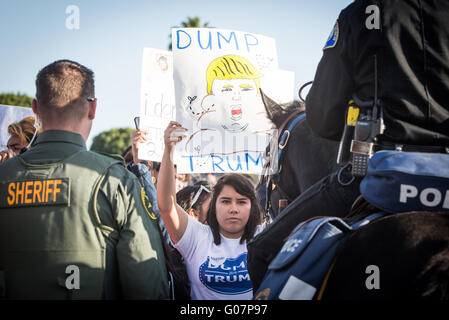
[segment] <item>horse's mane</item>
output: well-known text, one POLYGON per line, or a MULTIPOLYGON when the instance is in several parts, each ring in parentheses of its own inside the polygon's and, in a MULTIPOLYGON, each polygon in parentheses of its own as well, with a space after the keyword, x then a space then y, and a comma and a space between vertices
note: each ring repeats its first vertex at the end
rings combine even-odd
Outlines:
POLYGON ((272 115, 271 120, 279 129, 279 125, 291 114, 298 109, 304 107, 304 103, 303 103, 299 101, 295 100, 287 103, 283 103, 278 105, 279 108, 276 113, 275 111, 272 115))
POLYGON ((280 104, 280 107, 286 111, 284 112, 290 113, 294 111, 299 108, 304 107, 305 107, 305 105, 304 103, 297 100, 292 101, 287 103, 284 103, 280 104))

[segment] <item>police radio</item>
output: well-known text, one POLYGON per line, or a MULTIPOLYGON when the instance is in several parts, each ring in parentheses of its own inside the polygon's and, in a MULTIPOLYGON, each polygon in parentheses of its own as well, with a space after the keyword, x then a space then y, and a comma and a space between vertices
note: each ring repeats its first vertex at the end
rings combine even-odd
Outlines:
POLYGON ((351 142, 350 151, 352 155, 352 174, 356 177, 364 177, 366 174, 368 166, 368 162, 374 153, 374 145, 377 141, 377 136, 383 133, 384 130, 383 115, 380 103, 377 94, 377 56, 374 54, 374 73, 375 81, 374 100, 364 101, 360 100, 355 94, 353 97, 354 105, 359 108, 359 113, 355 125, 353 138, 351 142))
MULTIPOLYGON (((365 110, 361 109, 359 118, 356 122, 354 130, 354 136, 351 142, 350 151, 352 155, 352 174, 357 177, 365 177, 368 166, 368 162, 374 153, 374 145, 377 140, 377 136, 383 132, 384 125, 382 117, 374 118, 371 110, 367 109, 365 110)), ((361 101, 357 101, 355 96, 354 102, 358 105, 362 105, 361 101)))
POLYGON ((345 126, 338 150, 337 163, 341 164, 345 162, 351 161, 352 165, 352 175, 356 177, 365 177, 368 166, 368 162, 374 153, 374 146, 377 141, 377 136, 382 133, 384 129, 382 109, 377 96, 377 58, 374 54, 374 65, 375 85, 374 100, 362 101, 356 94, 349 102, 346 117, 346 121, 345 126))

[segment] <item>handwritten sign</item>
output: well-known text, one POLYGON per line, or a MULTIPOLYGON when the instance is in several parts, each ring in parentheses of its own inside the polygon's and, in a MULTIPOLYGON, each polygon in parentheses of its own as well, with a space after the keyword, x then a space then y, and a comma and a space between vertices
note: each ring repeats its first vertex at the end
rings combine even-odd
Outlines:
POLYGON ((174 100, 173 65, 172 52, 148 48, 144 48, 143 52, 142 67, 141 90, 140 121, 140 128, 150 132, 147 136, 149 140, 139 148, 139 158, 152 161, 161 161, 164 147, 163 138, 164 131, 170 121, 176 119, 176 112, 174 100))
POLYGON ((278 66, 275 39, 261 35, 231 30, 201 28, 172 28, 175 96, 177 109, 176 118, 188 131, 188 137, 177 145, 175 160, 179 172, 188 173, 225 172, 260 173, 263 167, 263 153, 270 139, 272 125, 266 116, 260 93, 260 88, 271 97, 277 101, 282 91, 279 84, 280 73, 278 66))

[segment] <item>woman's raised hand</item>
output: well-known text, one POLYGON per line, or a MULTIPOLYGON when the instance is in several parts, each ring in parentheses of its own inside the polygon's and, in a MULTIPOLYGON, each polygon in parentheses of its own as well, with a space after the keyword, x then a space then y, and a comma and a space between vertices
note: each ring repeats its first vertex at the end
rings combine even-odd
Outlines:
POLYGON ((185 137, 187 136, 187 129, 183 128, 181 124, 175 121, 171 121, 167 127, 164 133, 164 141, 165 147, 171 149, 180 141, 185 137))

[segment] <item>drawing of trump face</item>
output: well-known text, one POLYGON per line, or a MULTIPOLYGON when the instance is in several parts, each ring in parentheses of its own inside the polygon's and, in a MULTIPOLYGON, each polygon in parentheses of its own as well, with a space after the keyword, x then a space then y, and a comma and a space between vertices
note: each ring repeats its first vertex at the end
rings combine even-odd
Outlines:
POLYGON ((208 94, 203 100, 201 104, 203 111, 208 116, 203 119, 208 126, 220 127, 230 132, 235 133, 247 130, 249 124, 254 116, 254 111, 263 104, 262 103, 259 92, 259 79, 262 75, 254 67, 249 61, 242 57, 233 55, 228 55, 214 60, 209 66, 207 70, 207 88, 208 94))

